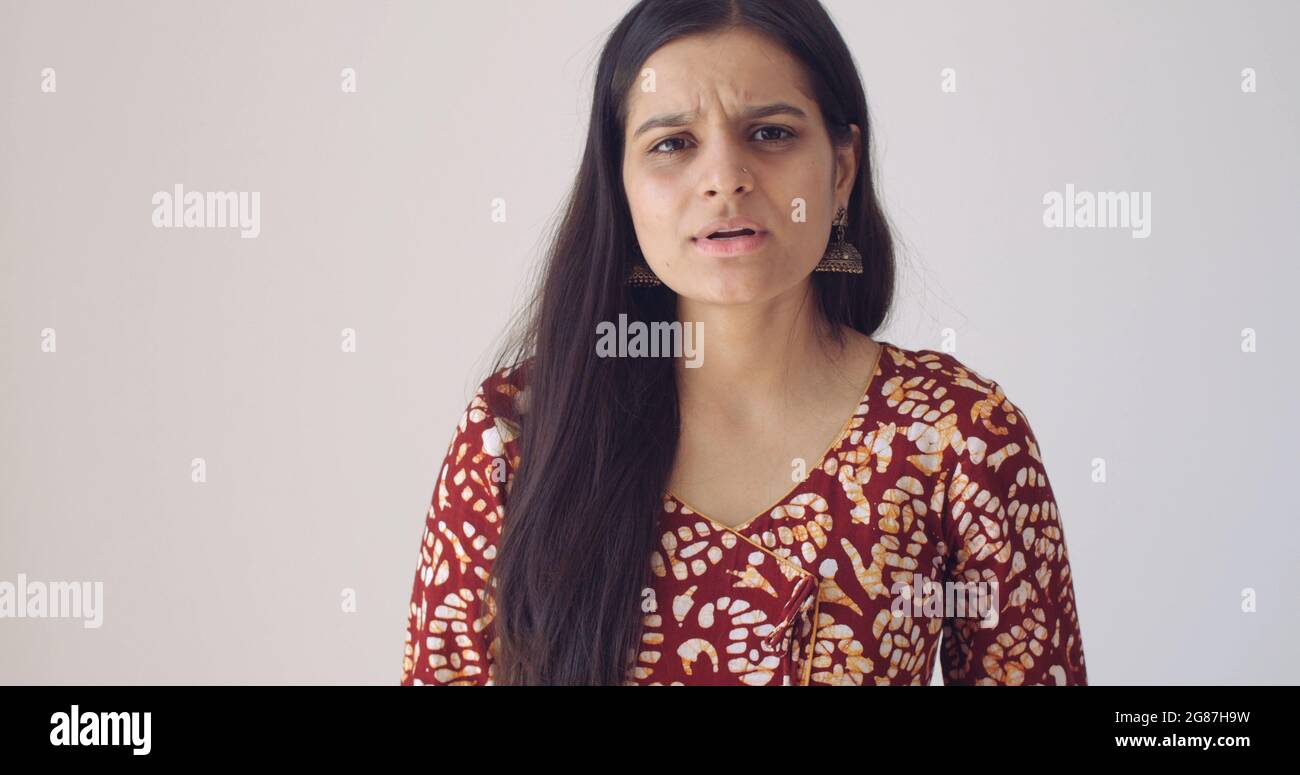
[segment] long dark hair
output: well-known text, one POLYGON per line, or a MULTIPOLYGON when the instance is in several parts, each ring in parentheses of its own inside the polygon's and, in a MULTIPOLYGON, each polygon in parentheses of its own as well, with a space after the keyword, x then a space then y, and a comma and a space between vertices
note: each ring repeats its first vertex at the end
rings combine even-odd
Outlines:
POLYGON ((852 141, 850 123, 861 128, 860 162, 849 203, 845 238, 863 253, 864 274, 814 273, 815 297, 832 338, 843 343, 839 323, 871 336, 885 320, 895 284, 891 233, 874 191, 869 124, 864 90, 849 50, 826 12, 816 0, 641 0, 617 23, 600 55, 585 151, 559 227, 548 250, 534 297, 518 318, 516 331, 498 355, 493 369, 510 368, 528 390, 523 412, 501 394, 488 396, 493 413, 518 427, 520 463, 510 484, 501 539, 491 573, 496 635, 494 681, 499 684, 609 685, 626 683, 640 647, 642 590, 651 583, 650 562, 679 435, 678 395, 672 358, 602 358, 595 349, 597 325, 627 315, 627 321, 675 321, 676 295, 665 285, 644 288, 625 285, 625 279, 640 254, 621 177, 627 95, 648 56, 676 37, 746 27, 767 34, 804 64, 830 137, 839 146, 852 141))

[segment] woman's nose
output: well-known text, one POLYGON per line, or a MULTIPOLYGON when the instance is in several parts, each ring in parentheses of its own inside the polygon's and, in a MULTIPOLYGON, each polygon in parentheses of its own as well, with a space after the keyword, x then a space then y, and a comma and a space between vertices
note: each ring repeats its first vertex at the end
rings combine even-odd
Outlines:
POLYGON ((746 193, 753 189, 753 177, 741 153, 735 148, 724 143, 703 156, 702 161, 705 166, 700 182, 701 192, 705 197, 710 198, 720 195, 736 195, 746 193))
POLYGON ((743 176, 739 174, 733 177, 735 180, 723 177, 719 177, 713 182, 705 186, 705 192, 706 196, 716 196, 723 193, 729 193, 737 195, 747 193, 751 188, 751 184, 746 180, 740 180, 743 176))

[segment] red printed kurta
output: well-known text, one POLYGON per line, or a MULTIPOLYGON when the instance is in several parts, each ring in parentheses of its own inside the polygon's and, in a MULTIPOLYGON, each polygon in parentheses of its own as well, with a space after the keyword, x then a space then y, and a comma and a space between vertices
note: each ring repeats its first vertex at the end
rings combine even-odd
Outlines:
MULTIPOLYGON (((880 356, 859 405, 824 455, 781 500, 734 529, 697 512, 670 493, 664 493, 658 544, 649 558, 653 582, 642 593, 643 630, 639 655, 628 684, 860 685, 929 683, 937 660, 946 684, 1087 684, 1080 626, 1062 524, 1038 444, 1024 413, 992 382, 943 351, 908 350, 881 341, 880 356)), ((503 526, 512 471, 519 465, 518 440, 488 412, 487 391, 520 394, 507 372, 497 372, 482 384, 456 429, 428 509, 409 609, 402 685, 493 683, 493 626, 483 587, 503 526)))

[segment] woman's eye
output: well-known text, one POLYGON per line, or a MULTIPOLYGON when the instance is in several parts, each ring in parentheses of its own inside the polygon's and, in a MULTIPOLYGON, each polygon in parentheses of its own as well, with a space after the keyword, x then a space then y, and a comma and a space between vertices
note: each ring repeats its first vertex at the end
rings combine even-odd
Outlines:
POLYGON ((660 150, 665 144, 676 141, 677 142, 682 142, 681 138, 675 137, 670 137, 661 141, 651 149, 651 154, 669 154, 674 151, 664 151, 660 150))
MULTIPOLYGON (((766 132, 784 133, 784 136, 768 137, 760 138, 760 142, 771 144, 779 144, 794 139, 795 135, 792 131, 780 126, 764 126, 755 131, 754 136, 766 132)), ((678 148, 664 150, 664 146, 669 143, 678 142, 684 142, 683 138, 677 137, 670 137, 662 140, 650 149, 649 154, 654 155, 671 155, 677 152, 678 148)))
POLYGON ((794 137, 793 133, 783 127, 773 126, 768 126, 766 127, 761 127, 756 133, 761 133, 765 131, 773 130, 786 133, 790 137, 781 137, 769 138, 767 142, 779 142, 790 139, 794 137))

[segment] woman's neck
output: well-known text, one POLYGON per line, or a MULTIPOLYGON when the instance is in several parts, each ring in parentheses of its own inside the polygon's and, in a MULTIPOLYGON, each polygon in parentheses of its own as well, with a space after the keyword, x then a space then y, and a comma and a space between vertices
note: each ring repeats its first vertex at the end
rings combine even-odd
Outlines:
POLYGON ((826 395, 861 386, 868 363, 860 368, 848 361, 871 344, 869 339, 849 329, 842 347, 828 336, 810 282, 765 302, 743 305, 704 304, 678 297, 676 318, 702 327, 703 357, 699 368, 687 368, 680 358, 676 364, 679 398, 684 412, 726 409, 728 414, 759 421, 781 406, 825 400, 826 395))

